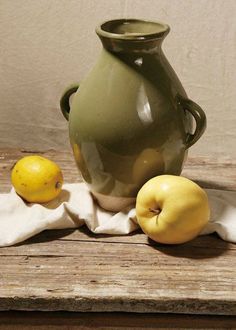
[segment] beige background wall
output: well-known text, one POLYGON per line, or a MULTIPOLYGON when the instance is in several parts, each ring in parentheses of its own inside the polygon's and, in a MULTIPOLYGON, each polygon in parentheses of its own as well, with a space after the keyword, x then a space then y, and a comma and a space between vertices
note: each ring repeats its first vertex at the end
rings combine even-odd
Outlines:
POLYGON ((172 30, 166 39, 163 47, 170 62, 176 71, 189 96, 203 107, 206 112, 208 120, 208 127, 204 136, 191 150, 191 154, 200 155, 212 154, 236 157, 236 18, 236 0, 96 0, 0 0, 0 146, 21 147, 40 150, 52 148, 69 148, 67 125, 59 111, 59 99, 64 87, 75 81, 81 81, 94 63, 101 48, 100 42, 94 32, 95 26, 103 20, 120 17, 133 17, 160 20, 169 24, 172 30))

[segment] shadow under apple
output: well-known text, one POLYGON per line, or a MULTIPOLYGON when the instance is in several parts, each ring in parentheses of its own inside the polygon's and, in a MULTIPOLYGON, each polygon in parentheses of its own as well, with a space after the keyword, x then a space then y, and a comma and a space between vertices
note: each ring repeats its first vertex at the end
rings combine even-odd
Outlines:
POLYGON ((179 258, 200 259, 215 258, 223 254, 229 249, 232 244, 228 242, 224 241, 215 233, 203 236, 199 236, 191 241, 181 244, 165 244, 165 245, 158 243, 154 242, 152 239, 148 238, 148 244, 153 248, 164 254, 169 255, 173 257, 179 258))

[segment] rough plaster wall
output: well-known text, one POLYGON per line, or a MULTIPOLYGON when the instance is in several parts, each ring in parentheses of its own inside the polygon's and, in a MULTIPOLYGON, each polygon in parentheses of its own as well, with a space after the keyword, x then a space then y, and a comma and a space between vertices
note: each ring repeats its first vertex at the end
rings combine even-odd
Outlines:
POLYGON ((65 86, 74 81, 81 81, 95 62, 101 47, 100 42, 94 32, 94 28, 98 23, 107 19, 122 17, 133 17, 160 20, 169 24, 172 30, 166 39, 163 47, 168 59, 176 71, 189 96, 203 107, 208 117, 208 128, 201 140, 191 150, 191 154, 236 156, 236 116, 235 111, 236 93, 236 0, 230 0, 93 0, 0 0, 0 146, 6 146, 42 149, 69 147, 67 124, 59 111, 59 98, 65 86))

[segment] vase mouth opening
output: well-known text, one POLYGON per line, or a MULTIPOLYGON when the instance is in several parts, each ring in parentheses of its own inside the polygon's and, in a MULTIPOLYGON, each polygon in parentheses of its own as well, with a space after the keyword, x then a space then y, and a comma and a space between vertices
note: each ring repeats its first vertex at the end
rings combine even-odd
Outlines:
POLYGON ((101 23, 96 29, 96 33, 101 37, 109 38, 114 39, 120 40, 139 41, 161 39, 168 33, 170 29, 168 25, 157 21, 151 21, 139 19, 114 19, 116 20, 111 20, 101 23))

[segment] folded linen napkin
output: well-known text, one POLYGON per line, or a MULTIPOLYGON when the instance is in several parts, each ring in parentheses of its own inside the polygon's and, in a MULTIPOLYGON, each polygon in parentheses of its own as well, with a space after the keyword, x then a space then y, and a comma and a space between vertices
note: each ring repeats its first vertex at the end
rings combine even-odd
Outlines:
MULTIPOLYGON (((134 231, 139 228, 136 220, 134 205, 129 207, 118 213, 114 213, 106 211, 99 207, 92 197, 87 187, 84 183, 76 183, 74 184, 64 184, 61 194, 54 200, 43 205, 34 203, 30 204, 26 203, 17 195, 13 189, 8 193, 4 194, 0 194, 0 247, 9 246, 23 241, 45 230, 50 229, 76 228, 85 224, 93 233, 100 234, 125 235, 134 231)), ((236 243, 236 192, 206 189, 209 199, 211 211, 211 217, 210 221, 201 233, 203 235, 215 232, 224 240, 236 243)))

